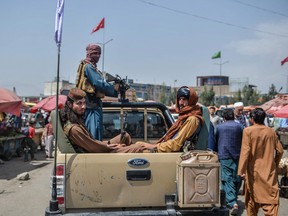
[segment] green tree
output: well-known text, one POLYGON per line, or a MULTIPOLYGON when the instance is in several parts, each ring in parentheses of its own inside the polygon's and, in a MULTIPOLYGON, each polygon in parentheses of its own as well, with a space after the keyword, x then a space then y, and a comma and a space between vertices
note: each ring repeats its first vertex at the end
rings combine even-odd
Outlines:
POLYGON ((144 97, 144 100, 153 100, 153 89, 152 85, 147 85, 146 88, 146 93, 144 97))
POLYGON ((268 96, 269 100, 274 99, 275 95, 279 94, 278 93, 274 84, 271 84, 270 88, 269 86, 268 96))
POLYGON ((177 92, 176 88, 173 88, 169 97, 169 101, 168 102, 170 106, 172 102, 174 105, 176 102, 176 92, 177 94, 176 90, 177 92))
POLYGON ((205 86, 204 86, 204 90, 201 94, 199 99, 200 103, 201 103, 206 106, 213 105, 214 105, 214 101, 215 93, 213 89, 213 87, 211 87, 209 91, 207 91, 207 87, 205 86))
POLYGON ((160 101, 161 103, 166 104, 167 99, 166 94, 166 85, 164 81, 161 86, 160 101))
POLYGON ((260 96, 253 88, 246 85, 243 88, 242 92, 243 94, 243 100, 242 100, 245 105, 254 105, 259 104, 259 100, 260 96))
POLYGON ((242 95, 241 97, 242 94, 240 89, 239 89, 235 98, 235 99, 234 103, 238 101, 242 101, 242 95))
POLYGON ((273 84, 271 84, 270 88, 269 86, 268 94, 265 94, 261 95, 261 103, 264 103, 275 98, 275 94, 276 95, 279 93, 276 89, 275 85, 273 84))

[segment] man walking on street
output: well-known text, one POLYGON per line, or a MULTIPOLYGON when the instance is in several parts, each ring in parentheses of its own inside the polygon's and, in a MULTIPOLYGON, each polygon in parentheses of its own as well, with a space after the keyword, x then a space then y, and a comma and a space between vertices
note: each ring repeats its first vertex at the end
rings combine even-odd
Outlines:
POLYGON ((224 123, 217 125, 215 139, 216 143, 216 147, 215 151, 218 152, 218 156, 221 166, 221 178, 222 188, 226 194, 226 201, 227 205, 231 210, 231 215, 236 215, 238 210, 238 205, 237 198, 239 187, 241 180, 237 174, 238 164, 241 148, 242 135, 243 131, 243 126, 240 124, 234 121, 234 114, 232 109, 226 109, 223 111, 224 123))
POLYGON ((264 122, 266 115, 265 111, 261 108, 257 108, 251 111, 250 116, 252 126, 245 128, 243 132, 243 137, 238 169, 238 173, 245 181, 245 205, 248 216, 256 216, 260 207, 262 208, 265 215, 274 216, 278 216, 279 206, 279 193, 277 169, 283 153, 283 148, 274 130, 264 125, 264 122))

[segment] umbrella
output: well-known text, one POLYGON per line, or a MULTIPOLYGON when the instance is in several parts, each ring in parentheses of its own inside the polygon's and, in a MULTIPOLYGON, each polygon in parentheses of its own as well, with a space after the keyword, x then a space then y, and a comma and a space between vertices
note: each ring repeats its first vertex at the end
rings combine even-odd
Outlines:
POLYGON ((22 100, 12 91, 4 88, 0 88, 0 112, 5 112, 10 113, 14 115, 20 116, 20 112, 22 105, 22 100))
POLYGON ((275 112, 274 113, 274 117, 283 118, 288 118, 288 105, 285 106, 275 112))
MULTIPOLYGON (((34 106, 30 109, 30 112, 34 113, 39 109, 41 109, 45 111, 50 112, 56 108, 56 95, 52 95, 54 96, 50 96, 44 99, 39 102, 34 106)), ((67 99, 67 96, 65 95, 59 95, 58 98, 58 108, 61 109, 64 105, 67 99)))

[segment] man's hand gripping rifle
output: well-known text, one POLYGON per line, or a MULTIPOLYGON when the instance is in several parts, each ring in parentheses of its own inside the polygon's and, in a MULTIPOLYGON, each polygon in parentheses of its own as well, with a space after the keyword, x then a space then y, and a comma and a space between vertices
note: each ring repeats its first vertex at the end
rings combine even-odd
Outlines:
POLYGON ((113 82, 117 84, 118 83, 119 85, 119 89, 120 97, 119 101, 122 102, 128 102, 128 99, 126 99, 126 94, 125 94, 126 92, 130 87, 128 83, 127 82, 127 77, 124 79, 123 79, 118 75, 114 76, 108 73, 106 73, 106 81, 109 82, 113 82))

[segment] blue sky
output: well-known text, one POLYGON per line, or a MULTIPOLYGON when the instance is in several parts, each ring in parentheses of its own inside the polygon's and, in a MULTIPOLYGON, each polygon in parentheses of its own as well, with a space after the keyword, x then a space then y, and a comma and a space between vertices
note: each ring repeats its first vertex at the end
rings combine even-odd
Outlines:
MULTIPOLYGON (((220 59, 211 60, 211 56, 218 51, 222 52, 222 62, 230 61, 222 66, 222 75, 228 76, 232 79, 243 78, 249 78, 249 83, 257 86, 262 93, 267 92, 272 83, 279 89, 282 85, 285 92, 288 84, 288 63, 281 66, 280 62, 288 55, 288 0, 152 0, 66 0, 65 3, 61 50, 60 73, 60 78, 74 82, 78 65, 81 59, 85 58, 85 48, 88 43, 102 43, 114 39, 105 45, 104 67, 107 72, 132 79, 136 82, 182 86, 183 85, 196 86, 196 76, 219 75, 220 71, 219 63, 220 59), (91 31, 100 21, 105 16, 105 28, 98 31, 91 35, 91 31)), ((44 83, 53 80, 57 71, 57 47, 54 40, 54 29, 56 5, 56 0, 11 0, 1 2, 0 15, 0 49, 1 73, 0 86, 11 89, 15 87, 19 96, 38 95, 44 91, 44 83)), ((97 66, 102 70, 102 58, 97 66)))

